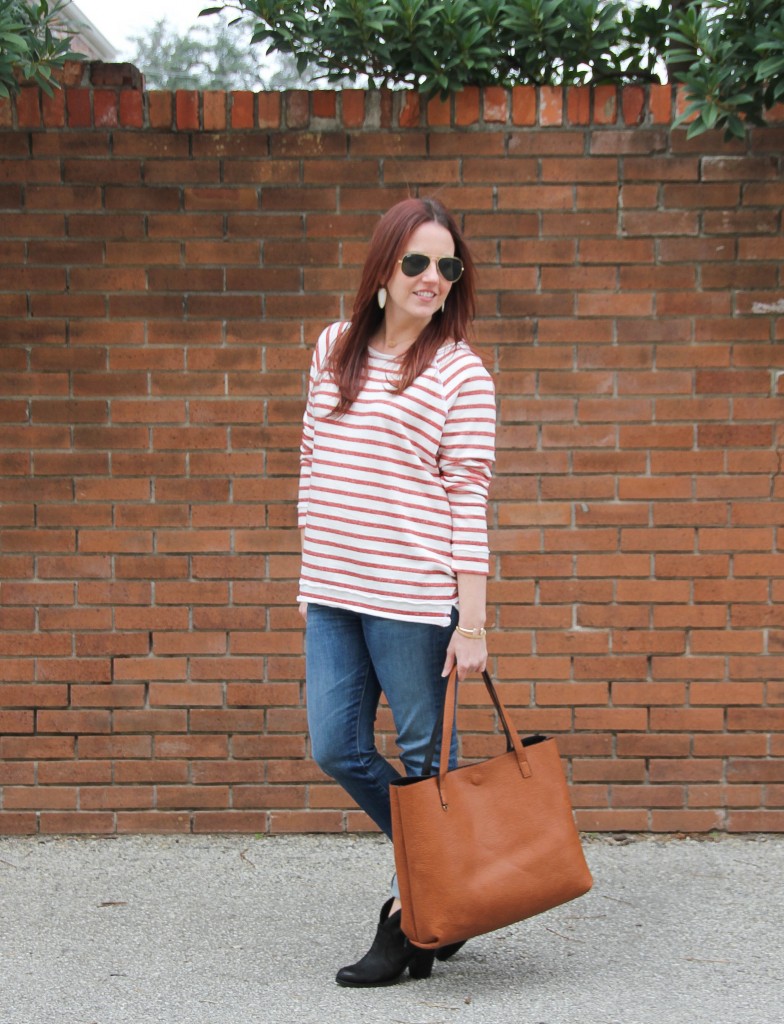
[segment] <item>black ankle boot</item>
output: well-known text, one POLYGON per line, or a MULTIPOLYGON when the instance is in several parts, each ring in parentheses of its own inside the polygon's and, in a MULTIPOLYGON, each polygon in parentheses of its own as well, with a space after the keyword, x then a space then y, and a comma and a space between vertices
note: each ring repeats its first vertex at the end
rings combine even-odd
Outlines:
POLYGON ((411 978, 428 978, 433 966, 434 953, 412 945, 400 929, 401 912, 389 913, 393 901, 391 897, 384 905, 381 911, 376 935, 368 952, 356 963, 339 970, 336 976, 337 983, 344 986, 359 987, 381 986, 395 983, 408 967, 411 978))
POLYGON ((449 944, 436 948, 434 951, 435 958, 442 962, 449 959, 462 948, 466 940, 462 940, 454 943, 449 944))

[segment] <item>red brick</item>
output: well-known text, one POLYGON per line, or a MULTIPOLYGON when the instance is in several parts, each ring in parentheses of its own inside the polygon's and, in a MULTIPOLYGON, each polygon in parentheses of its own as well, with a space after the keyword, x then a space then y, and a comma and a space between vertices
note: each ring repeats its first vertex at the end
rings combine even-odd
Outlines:
POLYGON ((126 809, 144 809, 153 807, 155 799, 155 788, 148 786, 95 786, 83 787, 80 791, 80 810, 91 811, 126 809))
POLYGON ((652 84, 648 86, 649 92, 649 98, 650 114, 652 122, 658 124, 669 124, 672 118, 672 99, 673 87, 670 83, 666 85, 652 84))
POLYGON ((258 127, 262 129, 269 128, 274 129, 280 127, 281 119, 281 97, 280 93, 259 93, 257 97, 258 110, 257 108, 258 127))
POLYGON ((756 810, 732 810, 727 817, 727 831, 732 832, 784 832, 784 811, 754 809, 756 810))
POLYGON ((341 98, 342 120, 344 127, 349 128, 360 128, 363 126, 365 117, 365 105, 366 93, 361 90, 347 89, 342 91, 341 98))
POLYGON ((454 98, 454 122, 456 126, 466 126, 477 123, 479 119, 480 95, 479 89, 474 86, 465 86, 454 98))
POLYGON ((216 130, 223 131, 227 128, 226 107, 226 92, 221 90, 205 91, 202 99, 204 130, 209 131, 216 130))
POLYGON ((37 816, 35 812, 14 812, 0 811, 0 835, 28 835, 35 834, 38 830, 37 816))
POLYGON ((539 126, 544 127, 561 125, 563 120, 563 89, 555 86, 540 86, 539 91, 539 126))
POLYGON ((651 817, 651 829, 655 832, 675 832, 698 833, 709 832, 721 828, 724 821, 723 812, 710 810, 701 811, 695 810, 653 810, 651 817))
POLYGON ((506 123, 508 116, 508 93, 506 89, 495 86, 485 86, 482 91, 483 107, 483 118, 486 123, 506 123))
POLYGON ((55 89, 51 97, 42 92, 41 99, 43 122, 47 128, 62 128, 65 124, 65 92, 61 89, 55 89))
POLYGON ((337 109, 337 93, 333 91, 321 90, 312 94, 312 111, 314 117, 331 120, 335 120, 337 109))
POLYGON ((620 808, 627 807, 632 808, 636 807, 683 808, 686 792, 682 786, 653 786, 623 785, 613 787, 612 798, 614 805, 620 808))
POLYGON ((40 833, 45 834, 109 834, 115 831, 114 815, 110 812, 98 811, 87 812, 75 811, 66 812, 42 811, 40 815, 40 833))
POLYGON ((231 128, 235 130, 240 129, 248 129, 254 127, 254 93, 247 91, 233 91, 231 94, 231 128))
POLYGON ((173 94, 168 91, 148 93, 149 115, 150 127, 158 129, 171 129, 173 125, 173 94))
POLYGON ((73 733, 77 734, 100 733, 108 733, 110 729, 110 715, 108 711, 46 711, 40 710, 37 715, 37 728, 42 733, 73 733))
POLYGON ((193 814, 193 833, 264 833, 268 831, 267 814, 262 812, 243 810, 224 810, 220 811, 198 811, 193 814))
POLYGON ((327 833, 343 831, 342 812, 338 811, 310 811, 306 812, 290 811, 271 811, 270 816, 270 834, 278 834, 303 831, 327 833))
POLYGON ((185 812, 139 811, 120 811, 116 814, 117 832, 138 834, 151 833, 187 833, 191 831, 190 816, 185 812))
POLYGON ((646 831, 649 827, 649 816, 646 810, 609 809, 611 810, 580 810, 575 813, 575 818, 578 829, 588 832, 627 832, 646 831))
POLYGON ((144 124, 143 94, 137 90, 130 90, 124 89, 119 92, 119 123, 122 127, 135 128, 142 128, 144 124))
POLYGON ((526 85, 512 87, 512 122, 518 126, 532 126, 536 124, 537 110, 537 91, 533 86, 526 85))
POLYGON ((418 92, 414 92, 410 90, 407 90, 400 95, 400 112, 398 116, 398 122, 401 128, 416 128, 420 122, 421 113, 420 96, 418 92))
POLYGON ((427 120, 428 125, 435 126, 448 127, 451 123, 452 112, 451 111, 452 102, 451 97, 443 98, 439 96, 435 96, 428 102, 426 110, 427 120))
POLYGON ((645 109, 645 89, 640 86, 630 85, 622 86, 622 95, 621 104, 624 124, 629 125, 639 125, 643 120, 645 109))
POLYGON ((20 128, 39 128, 41 124, 41 91, 36 87, 25 86, 20 89, 16 99, 17 122, 20 128))
POLYGON ((119 125, 119 94, 116 90, 102 89, 96 89, 93 93, 93 104, 94 124, 96 128, 111 128, 119 125))
POLYGON ((199 129, 199 93, 185 90, 178 90, 174 93, 176 126, 178 130, 199 129))
POLYGON ((29 711, 0 711, 0 731, 9 734, 31 734, 33 731, 33 712, 29 711))
POLYGON ((598 85, 593 88, 593 119, 595 124, 609 125, 615 123, 617 118, 617 87, 613 85, 598 85))
POLYGON ((586 125, 590 123, 591 113, 591 100, 592 90, 590 86, 580 86, 578 87, 570 87, 567 91, 567 117, 570 125, 586 125))
POLYGON ((303 90, 292 90, 284 95, 286 115, 286 124, 288 128, 295 129, 308 127, 310 115, 309 108, 309 94, 303 90))

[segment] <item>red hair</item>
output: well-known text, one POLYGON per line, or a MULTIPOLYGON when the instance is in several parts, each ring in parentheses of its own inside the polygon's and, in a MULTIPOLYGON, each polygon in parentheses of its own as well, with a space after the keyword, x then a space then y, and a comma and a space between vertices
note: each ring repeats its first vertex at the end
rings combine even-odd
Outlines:
POLYGON ((340 415, 348 409, 357 397, 366 379, 369 342, 383 321, 383 312, 378 305, 377 292, 390 279, 412 233, 424 223, 434 222, 446 228, 453 238, 456 256, 463 261, 463 274, 450 290, 443 311, 435 315, 422 330, 414 343, 403 355, 395 391, 401 393, 431 364, 438 349, 449 339, 460 341, 468 335, 475 310, 476 299, 475 270, 471 255, 454 218, 438 200, 430 198, 409 198, 394 205, 383 216, 373 232, 359 287, 355 297, 350 325, 336 341, 327 366, 341 396, 333 414, 340 415))

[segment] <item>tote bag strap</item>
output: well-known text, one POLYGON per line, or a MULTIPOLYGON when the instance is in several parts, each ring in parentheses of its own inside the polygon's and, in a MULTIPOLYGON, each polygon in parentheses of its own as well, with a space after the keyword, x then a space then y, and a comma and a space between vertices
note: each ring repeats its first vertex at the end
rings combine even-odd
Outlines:
MULTIPOLYGON (((449 753, 457 703, 458 680, 456 667, 449 675, 442 714, 443 719, 439 757, 438 787, 442 806, 445 811, 448 807, 446 781, 449 759, 449 753)), ((532 770, 516 729, 511 726, 507 711, 496 690, 490 675, 485 670, 482 674, 486 689, 498 713, 507 741, 507 751, 515 751, 522 778, 531 777, 532 770)), ((426 758, 424 774, 431 774, 437 730, 439 723, 437 723, 426 758)))

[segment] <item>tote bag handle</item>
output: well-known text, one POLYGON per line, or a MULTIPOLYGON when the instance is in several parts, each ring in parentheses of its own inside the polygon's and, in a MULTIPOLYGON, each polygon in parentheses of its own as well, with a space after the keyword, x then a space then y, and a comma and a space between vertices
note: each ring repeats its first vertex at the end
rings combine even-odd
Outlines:
MULTIPOLYGON (((442 807, 445 811, 448 807, 447 794, 447 777, 449 758, 449 753, 457 703, 458 685, 457 669, 453 668, 449 675, 442 712, 435 726, 423 765, 423 776, 431 775, 438 733, 441 730, 441 743, 439 755, 438 786, 442 807)), ((503 704, 487 671, 483 671, 482 676, 487 691, 498 713, 507 740, 507 751, 514 751, 522 777, 527 778, 531 776, 532 770, 523 745, 516 730, 510 723, 507 710, 503 704)))

